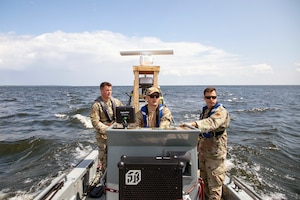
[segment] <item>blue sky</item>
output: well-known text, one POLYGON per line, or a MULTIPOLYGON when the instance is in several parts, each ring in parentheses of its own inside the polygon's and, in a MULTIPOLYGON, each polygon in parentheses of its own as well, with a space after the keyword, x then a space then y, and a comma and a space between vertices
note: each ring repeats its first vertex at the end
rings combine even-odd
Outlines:
POLYGON ((289 84, 300 85, 300 0, 225 0, 221 1, 211 0, 155 0, 149 1, 123 0, 64 0, 58 1, 42 0, 0 0, 0 85, 98 85, 103 81, 109 81, 116 85, 132 85, 133 81, 132 65, 139 65, 139 56, 120 56, 120 50, 143 49, 174 49, 174 55, 160 55, 154 56, 154 65, 160 65, 159 85, 284 85, 289 84))

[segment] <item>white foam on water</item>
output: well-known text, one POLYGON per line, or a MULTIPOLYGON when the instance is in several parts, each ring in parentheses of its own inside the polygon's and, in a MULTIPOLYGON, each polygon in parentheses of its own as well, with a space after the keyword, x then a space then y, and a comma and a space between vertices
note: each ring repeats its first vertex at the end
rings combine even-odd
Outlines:
POLYGON ((0 199, 17 200, 32 200, 34 198, 34 194, 30 194, 26 191, 23 191, 19 190, 13 193, 17 194, 13 197, 9 197, 9 193, 10 189, 4 189, 0 191, 0 199))
POLYGON ((76 114, 72 117, 79 120, 85 127, 91 129, 89 128, 93 128, 90 118, 86 116, 84 116, 80 114, 76 114))
POLYGON ((229 171, 236 166, 234 164, 233 162, 233 159, 226 159, 225 162, 227 170, 228 171, 229 171))
POLYGON ((87 156, 93 149, 90 145, 86 146, 84 146, 80 143, 79 143, 77 148, 76 146, 75 152, 73 154, 75 158, 73 163, 71 163, 72 166, 76 166, 80 161, 81 160, 87 156))
POLYGON ((269 195, 264 195, 263 194, 262 199, 267 200, 286 200, 288 199, 285 194, 279 193, 273 193, 269 195))
POLYGON ((60 118, 67 118, 69 117, 65 114, 61 114, 57 113, 59 114, 55 114, 55 117, 60 118))

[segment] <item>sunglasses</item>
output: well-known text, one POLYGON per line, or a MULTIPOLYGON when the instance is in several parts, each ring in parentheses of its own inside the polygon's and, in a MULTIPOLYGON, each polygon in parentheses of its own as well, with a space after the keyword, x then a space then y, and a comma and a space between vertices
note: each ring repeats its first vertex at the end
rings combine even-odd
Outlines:
POLYGON ((212 99, 210 98, 215 99, 218 97, 216 96, 205 96, 206 99, 212 99))
POLYGON ((152 94, 148 96, 151 98, 155 98, 153 97, 159 98, 159 94, 152 94))

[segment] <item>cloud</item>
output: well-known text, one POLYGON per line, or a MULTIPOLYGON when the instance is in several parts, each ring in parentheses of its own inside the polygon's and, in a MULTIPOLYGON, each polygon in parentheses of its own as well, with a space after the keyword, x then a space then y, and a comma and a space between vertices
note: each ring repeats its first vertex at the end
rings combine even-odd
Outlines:
MULTIPOLYGON (((160 84, 172 85, 177 84, 250 84, 254 77, 259 78, 256 74, 270 74, 274 73, 272 67, 267 64, 259 64, 251 65, 244 63, 246 59, 242 56, 231 53, 219 48, 195 42, 166 42, 154 37, 131 37, 109 31, 98 31, 92 32, 70 33, 59 31, 37 35, 17 35, 13 33, 0 34, 0 85, 18 84, 45 85, 97 85, 102 81, 106 80, 111 82, 115 85, 132 85, 133 78, 132 65, 139 65, 139 56, 120 56, 120 50, 145 49, 174 49, 174 55, 154 55, 154 65, 160 65, 160 84)), ((262 75, 261 80, 261 85, 265 79, 262 75)))
POLYGON ((299 63, 295 63, 296 67, 296 71, 299 72, 300 72, 300 61, 299 63))
POLYGON ((266 74, 273 73, 273 70, 271 66, 267 64, 255 64, 257 65, 252 65, 251 67, 254 72, 257 73, 262 74, 266 74))
POLYGON ((62 66, 69 70, 73 70, 82 67, 83 63, 91 64, 113 59, 117 56, 114 56, 118 50, 111 45, 114 41, 110 33, 106 32, 90 33, 66 33, 58 31, 53 33, 48 33, 37 36, 18 36, 10 35, 6 37, 1 37, 1 41, 0 53, 2 62, 0 66, 0 69, 22 70, 30 68, 38 65, 43 68, 62 68, 62 66))

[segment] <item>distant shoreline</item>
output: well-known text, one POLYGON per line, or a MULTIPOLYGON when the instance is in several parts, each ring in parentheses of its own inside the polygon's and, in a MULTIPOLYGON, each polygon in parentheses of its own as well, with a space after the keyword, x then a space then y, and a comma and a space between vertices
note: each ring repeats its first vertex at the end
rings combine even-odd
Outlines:
MULTIPOLYGON (((271 85, 215 85, 211 84, 213 85, 160 85, 160 87, 183 87, 187 86, 192 87, 202 87, 211 86, 220 87, 218 86, 227 87, 237 87, 244 86, 242 87, 253 86, 300 86, 300 85, 275 85, 277 84, 271 85)), ((100 87, 97 85, 88 85, 84 86, 74 85, 0 85, 0 87, 100 87)), ((134 85, 113 85, 113 87, 131 87, 134 85)))

